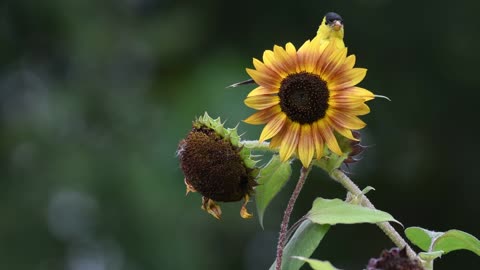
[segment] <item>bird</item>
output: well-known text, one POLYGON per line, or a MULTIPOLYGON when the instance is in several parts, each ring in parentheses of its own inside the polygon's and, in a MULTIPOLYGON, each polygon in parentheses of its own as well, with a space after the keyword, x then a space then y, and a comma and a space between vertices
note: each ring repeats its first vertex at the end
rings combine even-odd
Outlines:
MULTIPOLYGON (((327 42, 334 42, 336 47, 340 49, 346 47, 343 40, 344 36, 344 22, 341 16, 334 12, 328 12, 323 18, 321 23, 317 31, 317 35, 313 39, 320 39, 319 46, 327 42)), ((225 88, 232 88, 244 85, 256 83, 253 79, 249 79, 244 81, 238 82, 228 86, 225 88)))

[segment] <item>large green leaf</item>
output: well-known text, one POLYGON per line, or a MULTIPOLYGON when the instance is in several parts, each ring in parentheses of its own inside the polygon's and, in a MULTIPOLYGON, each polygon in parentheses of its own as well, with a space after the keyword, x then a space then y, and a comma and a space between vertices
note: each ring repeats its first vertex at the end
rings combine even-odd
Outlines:
POLYGON ((265 167, 260 170, 259 176, 257 179, 258 184, 259 184, 255 190, 255 198, 257 207, 257 211, 260 224, 263 228, 263 217, 266 209, 270 202, 281 189, 290 177, 292 171, 291 166, 289 162, 281 162, 278 155, 274 155, 270 161, 265 167))
POLYGON ((303 257, 297 256, 295 256, 291 258, 293 258, 307 262, 311 267, 312 269, 317 270, 339 270, 333 266, 330 262, 326 261, 322 261, 314 259, 311 259, 303 257))
POLYGON ((480 256, 480 242, 477 238, 472 235, 462 231, 453 229, 446 232, 437 232, 431 231, 418 227, 410 227, 405 230, 405 232, 410 241, 425 251, 442 251, 446 254, 452 251, 464 249, 469 250, 480 256))
POLYGON ((456 250, 464 249, 469 250, 480 256, 480 242, 477 238, 472 235, 462 231, 453 229, 446 232, 442 235, 437 238, 434 243, 434 250, 437 251, 441 250, 447 253, 456 250))
POLYGON ((318 198, 314 201, 312 209, 307 214, 308 219, 318 224, 328 224, 332 225, 337 224, 373 223, 376 223, 388 221, 392 221, 397 222, 391 215, 385 212, 353 204, 347 203, 339 199, 328 199, 318 198))
MULTIPOLYGON (((282 270, 298 270, 306 262, 293 259, 290 257, 295 256, 310 257, 328 231, 330 227, 329 225, 321 225, 313 223, 309 220, 305 220, 299 227, 294 234, 287 244, 284 250, 282 262, 282 270)), ((275 261, 270 268, 270 270, 275 270, 275 261)))

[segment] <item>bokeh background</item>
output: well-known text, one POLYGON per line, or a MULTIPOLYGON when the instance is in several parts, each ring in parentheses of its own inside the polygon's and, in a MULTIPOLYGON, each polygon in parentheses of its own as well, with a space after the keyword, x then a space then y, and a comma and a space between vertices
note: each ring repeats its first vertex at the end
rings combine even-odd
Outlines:
MULTIPOLYGON (((0 2, 0 270, 41 270, 266 269, 273 261, 278 230, 284 208, 295 181, 291 180, 267 210, 264 231, 256 219, 242 220, 238 214, 240 203, 223 204, 223 221, 218 221, 200 210, 200 194, 186 196, 182 175, 175 153, 179 141, 188 133, 193 119, 207 111, 214 117, 221 116, 231 128, 254 112, 243 105, 243 100, 252 87, 225 89, 226 85, 248 78, 244 68, 252 66, 251 57, 261 57, 263 50, 291 41, 297 45, 314 36, 324 13, 334 10, 344 17, 346 28, 345 40, 350 52, 357 55, 357 65, 370 69, 367 78, 360 85, 391 98, 392 102, 377 100, 370 102, 372 113, 362 118, 369 124, 362 132, 364 143, 371 146, 360 163, 349 170, 359 185, 376 187, 370 196, 377 207, 390 212, 406 226, 416 225, 440 231, 456 228, 480 236, 480 171, 478 167, 480 78, 478 71, 480 40, 477 14, 480 6, 478 1, 393 1, 389 0, 321 1, 208 1, 138 0, 83 1, 47 0, 5 0, 0 2)), ((314 254, 315 258, 329 260, 342 269, 362 269, 371 258, 392 245, 374 225, 338 226, 332 229, 314 254)), ((315 197, 344 197, 345 191, 319 170, 314 170, 299 199, 293 219, 303 216, 315 197)), ((439 260, 435 269, 473 269, 480 264, 480 259, 470 252, 455 252, 439 260)), ((245 139, 256 139, 262 129, 239 123, 245 139)), ((293 179, 298 176, 299 166, 295 163, 293 179)))

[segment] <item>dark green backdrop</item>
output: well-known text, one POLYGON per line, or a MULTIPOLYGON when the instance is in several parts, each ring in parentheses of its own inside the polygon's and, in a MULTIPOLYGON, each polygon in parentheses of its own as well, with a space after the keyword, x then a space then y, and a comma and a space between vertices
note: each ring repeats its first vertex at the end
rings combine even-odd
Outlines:
MULTIPOLYGON (((480 151, 478 118, 480 43, 478 13, 480 1, 393 1, 389 0, 323 1, 229 1, 120 0, 114 1, 74 0, 16 1, 0 2, 0 269, 16 270, 211 269, 266 269, 273 260, 278 228, 293 182, 289 182, 267 211, 263 231, 255 220, 241 220, 238 214, 240 203, 223 205, 223 221, 218 221, 200 210, 200 195, 184 196, 185 188, 175 153, 178 142, 188 133, 193 119, 207 111, 213 116, 221 116, 232 127, 253 112, 242 104, 251 87, 224 89, 227 84, 248 78, 244 68, 252 66, 251 57, 260 57, 265 49, 291 41, 297 45, 314 36, 324 13, 335 10, 344 17, 346 28, 345 40, 350 52, 357 54, 357 65, 369 69, 367 77, 360 85, 391 98, 392 102, 377 100, 370 102, 372 113, 363 118, 369 124, 362 132, 366 144, 371 145, 362 161, 352 169, 352 177, 362 186, 371 185, 377 189, 369 195, 379 208, 390 212, 406 226, 417 225, 436 230, 459 228, 480 237, 480 172, 477 161, 480 151)), ((313 257, 329 260, 341 269, 362 269, 369 259, 392 245, 374 225, 340 226, 333 227, 313 257)), ((304 214, 315 197, 344 197, 344 190, 315 169, 299 199, 294 215, 295 219, 304 214)), ((435 269, 473 269, 480 261, 473 253, 455 252, 440 260, 435 269)), ((247 139, 257 139, 261 128, 239 124, 247 139)), ((299 167, 296 163, 293 178, 297 177, 299 167)))

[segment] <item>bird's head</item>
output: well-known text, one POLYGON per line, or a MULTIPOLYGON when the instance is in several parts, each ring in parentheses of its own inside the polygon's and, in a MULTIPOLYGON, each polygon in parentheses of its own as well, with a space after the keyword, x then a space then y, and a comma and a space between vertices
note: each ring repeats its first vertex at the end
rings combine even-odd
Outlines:
POLYGON ((319 28, 317 32, 317 35, 322 39, 338 39, 343 41, 344 33, 344 25, 342 17, 338 14, 333 12, 330 12, 325 15, 319 28))
POLYGON ((338 14, 333 12, 330 12, 326 14, 322 23, 329 27, 333 31, 338 31, 343 30, 343 21, 342 17, 338 14))

